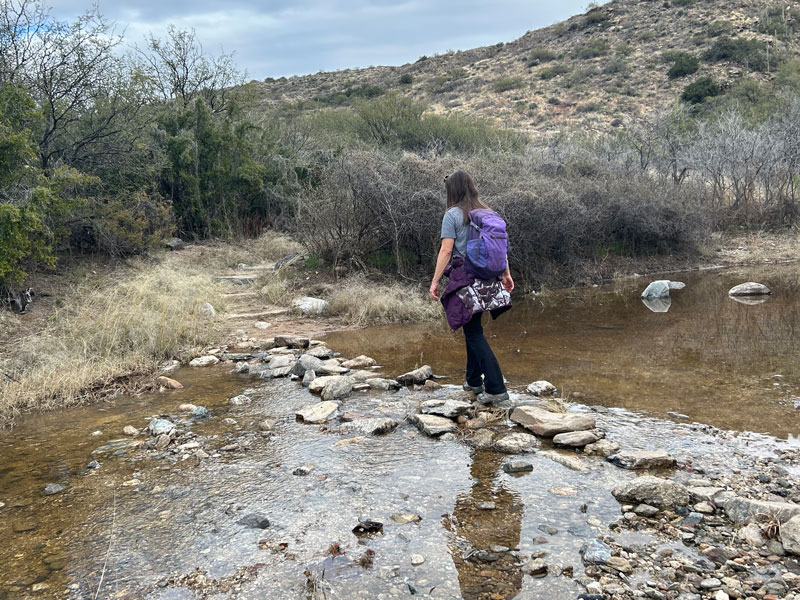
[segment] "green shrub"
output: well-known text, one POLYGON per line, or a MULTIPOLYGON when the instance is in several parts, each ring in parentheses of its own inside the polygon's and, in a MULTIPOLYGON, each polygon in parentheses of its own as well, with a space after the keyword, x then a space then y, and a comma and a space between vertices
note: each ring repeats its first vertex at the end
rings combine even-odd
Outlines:
POLYGON ((730 61, 755 71, 764 71, 768 68, 767 55, 767 47, 765 43, 751 38, 734 38, 723 36, 718 39, 711 48, 707 50, 703 57, 708 62, 730 61))
POLYGON ((402 75, 399 79, 399 83, 402 85, 408 85, 413 83, 413 75, 412 75, 408 73, 402 75))
POLYGON ((720 95, 721 89, 719 85, 710 77, 703 77, 686 86, 681 96, 681 100, 694 104, 702 103, 707 98, 720 95))
POLYGON ((789 13, 795 18, 789 20, 785 6, 782 4, 775 4, 762 10, 759 16, 758 32, 772 35, 780 39, 785 39, 791 36, 800 26, 800 22, 798 22, 794 13, 789 13))
POLYGON ((688 7, 694 5, 696 2, 696 0, 672 0, 672 4, 675 6, 680 7, 688 7))
POLYGON ((547 80, 552 79, 562 74, 569 72, 569 68, 565 64, 557 63, 540 71, 538 75, 540 79, 547 80))
POLYGON ((608 41, 602 38, 593 38, 581 47, 575 52, 575 57, 582 59, 588 59, 603 56, 609 53, 610 49, 610 45, 608 41))
POLYGON ((730 35, 733 31, 733 25, 728 21, 719 19, 721 20, 716 20, 709 23, 706 29, 707 34, 711 37, 718 37, 724 35, 730 35))
POLYGON ((667 74, 670 79, 673 79, 689 75, 695 73, 699 68, 699 59, 694 56, 687 53, 679 52, 674 58, 674 62, 667 74))
POLYGON ((525 64, 529 67, 549 62, 558 58, 558 54, 544 47, 538 47, 533 49, 532 49, 525 64))
POLYGON ((590 10, 583 18, 583 22, 586 27, 591 27, 603 24, 605 24, 610 18, 608 13, 598 8, 590 10))
POLYGON ((492 85, 492 88, 495 92, 500 93, 515 89, 518 89, 524 86, 525 82, 523 78, 519 77, 505 77, 495 80, 492 85))
POLYGON ((619 57, 615 57, 607 61, 603 69, 603 74, 625 74, 629 72, 630 67, 628 62, 624 59, 619 57))
POLYGON ((626 43, 622 43, 615 47, 615 52, 618 56, 627 57, 634 53, 634 47, 631 45, 626 43))

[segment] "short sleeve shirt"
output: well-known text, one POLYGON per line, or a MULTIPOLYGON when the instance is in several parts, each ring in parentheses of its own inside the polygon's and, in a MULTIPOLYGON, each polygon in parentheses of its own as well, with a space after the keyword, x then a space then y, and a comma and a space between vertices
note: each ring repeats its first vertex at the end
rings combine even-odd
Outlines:
POLYGON ((453 253, 453 257, 464 257, 466 254, 466 249, 469 232, 469 224, 465 225, 463 221, 463 211, 457 207, 453 207, 446 212, 442 221, 441 238, 450 238, 455 239, 453 253))

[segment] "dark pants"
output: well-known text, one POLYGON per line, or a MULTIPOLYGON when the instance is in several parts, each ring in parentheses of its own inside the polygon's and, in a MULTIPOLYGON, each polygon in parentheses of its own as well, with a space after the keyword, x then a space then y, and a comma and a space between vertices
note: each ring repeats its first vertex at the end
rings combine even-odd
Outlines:
POLYGON ((466 345, 467 360, 466 373, 466 380, 469 385, 475 387, 484 385, 486 392, 490 394, 501 394, 507 391, 499 364, 486 339, 485 339, 481 322, 482 313, 477 313, 463 328, 466 345), (485 378, 482 382, 481 375, 485 378))

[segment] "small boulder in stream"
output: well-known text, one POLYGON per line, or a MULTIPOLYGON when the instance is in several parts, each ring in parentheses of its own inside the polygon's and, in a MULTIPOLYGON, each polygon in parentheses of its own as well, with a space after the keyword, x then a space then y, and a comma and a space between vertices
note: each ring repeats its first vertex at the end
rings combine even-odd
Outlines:
POLYGON ((175 424, 166 419, 156 418, 151 420, 147 427, 147 429, 151 436, 156 437, 165 434, 170 434, 175 428, 175 424))
POLYGON ((669 468, 675 465, 675 458, 670 455, 664 450, 625 450, 609 456, 606 459, 620 468, 632 470, 662 468, 669 468))
POLYGON ((366 435, 381 435, 389 433, 395 429, 399 424, 396 420, 386 417, 373 417, 371 418, 358 418, 343 424, 340 430, 343 433, 358 433, 366 435))
POLYGON ((763 284, 755 282, 747 282, 734 286, 729 290, 728 295, 733 296, 753 296, 770 295, 772 292, 770 288, 763 284))
POLYGON ((650 283, 642 293, 640 297, 647 299, 664 298, 668 297, 671 289, 683 289, 686 283, 667 280, 657 280, 650 283))
POLYGON ((421 385, 433 376, 432 366, 424 365, 423 366, 399 376, 397 380, 400 384, 406 386, 417 385, 421 385))
POLYGON ((54 495, 59 493, 65 490, 67 486, 62 484, 54 483, 50 483, 44 488, 43 493, 46 496, 54 495))
POLYGON ((533 471, 533 465, 529 462, 522 460, 511 460, 503 464, 503 471, 510 474, 524 473, 533 471))
POLYGON ((453 433, 457 431, 457 427, 455 423, 449 419, 436 415, 418 414, 411 417, 412 422, 425 434, 431 436, 438 436, 447 433, 453 433))
POLYGON ((553 445, 560 446, 575 448, 582 448, 599 440, 600 436, 594 431, 590 430, 582 431, 569 432, 558 434, 553 437, 553 445))
POLYGON ((323 400, 328 401, 338 400, 349 396, 352 392, 354 383, 351 377, 341 376, 339 377, 335 377, 324 384, 321 395, 323 400))
POLYGON ((612 494, 618 501, 623 503, 638 504, 642 503, 661 508, 673 508, 677 506, 685 506, 689 504, 690 497, 688 489, 683 485, 671 480, 650 476, 641 476, 629 481, 612 490, 612 494))
POLYGON ((219 359, 215 356, 211 355, 207 355, 192 359, 189 363, 189 366, 194 367, 204 367, 214 365, 219 363, 219 359))
POLYGON ((323 365, 323 361, 319 358, 307 354, 303 354, 298 358, 293 367, 291 373, 299 377, 303 377, 307 371, 312 371, 316 373, 323 365))
POLYGON ((537 435, 544 437, 552 437, 561 433, 594 429, 596 424, 595 418, 590 415, 574 413, 554 413, 539 407, 531 406, 521 406, 514 409, 510 418, 513 422, 517 423, 530 430, 537 435))
POLYGON ((467 412, 473 405, 470 403, 455 399, 436 399, 423 402, 420 406, 420 411, 425 414, 430 414, 437 415, 449 418, 454 418, 467 412))
POLYGON ((330 401, 324 401, 319 403, 305 407, 296 412, 296 416, 304 422, 311 424, 321 424, 332 418, 339 408, 338 403, 330 401))
POLYGON ((540 442, 536 437, 530 434, 519 432, 514 432, 503 437, 494 442, 494 448, 500 452, 512 454, 534 453, 540 446, 540 442))

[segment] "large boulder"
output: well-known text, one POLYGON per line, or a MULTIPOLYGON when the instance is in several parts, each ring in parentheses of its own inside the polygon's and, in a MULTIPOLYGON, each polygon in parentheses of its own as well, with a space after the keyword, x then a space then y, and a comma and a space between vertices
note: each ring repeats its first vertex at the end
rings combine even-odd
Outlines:
POLYGON ((325 384, 321 394, 323 400, 330 401, 341 399, 350 395, 353 390, 353 380, 349 377, 340 376, 332 379, 325 384))
POLYGON ((800 556, 800 516, 795 516, 782 525, 780 531, 781 541, 786 552, 800 556))
POLYGON ((499 451, 504 453, 513 454, 531 453, 536 451, 540 446, 540 442, 535 436, 520 432, 515 432, 505 436, 494 442, 494 448, 499 451))
POLYGON ((438 436, 447 433, 453 433, 457 431, 457 427, 455 423, 447 418, 435 415, 417 414, 411 418, 412 423, 418 427, 425 434, 431 436, 438 436))
POLYGON ((743 524, 747 522, 758 515, 774 515, 782 524, 800 515, 800 505, 791 503, 756 500, 736 496, 724 502, 724 508, 727 515, 734 523, 743 524))
POLYGON ((675 458, 670 455, 664 450, 625 450, 609 456, 607 460, 621 468, 633 470, 657 468, 667 468, 675 466, 675 458))
POLYGON ((594 429, 596 424, 595 418, 587 414, 567 413, 554 413, 535 406, 521 406, 514 409, 510 417, 513 422, 517 423, 543 437, 552 437, 561 433, 594 429))
POLYGON ((731 296, 750 296, 769 295, 772 293, 769 287, 763 284, 755 282, 747 282, 735 286, 729 290, 728 294, 731 296))
POLYGON ((641 297, 650 299, 657 298, 664 298, 668 297, 671 289, 683 289, 686 283, 667 280, 657 280, 649 284, 646 289, 642 292, 641 297))
POLYGON ((305 407, 296 412, 296 416, 304 422, 312 424, 320 424, 325 422, 331 418, 337 411, 339 407, 338 403, 329 401, 324 401, 319 403, 305 407))
POLYGON ((432 369, 429 365, 423 365, 423 366, 397 377, 397 381, 402 385, 408 386, 416 384, 419 385, 423 384, 434 375, 432 369))
POLYGON ((450 418, 454 418, 467 412, 472 406, 470 403, 455 399, 435 399, 423 402, 420 406, 420 411, 425 414, 432 414, 450 418))
POLYGON ((620 503, 639 504, 643 503, 663 509, 689 505, 690 495, 686 487, 676 482, 669 480, 652 476, 637 477, 613 490, 612 494, 620 503))

